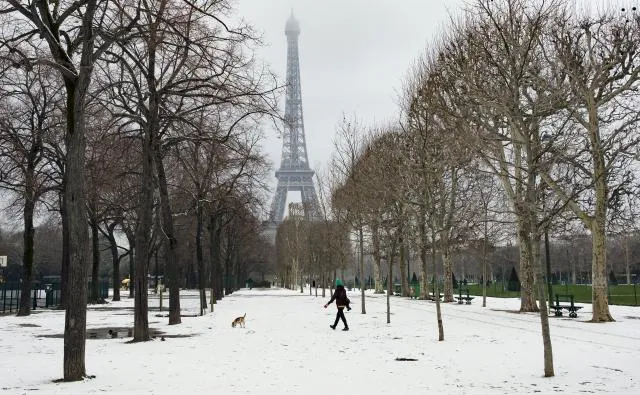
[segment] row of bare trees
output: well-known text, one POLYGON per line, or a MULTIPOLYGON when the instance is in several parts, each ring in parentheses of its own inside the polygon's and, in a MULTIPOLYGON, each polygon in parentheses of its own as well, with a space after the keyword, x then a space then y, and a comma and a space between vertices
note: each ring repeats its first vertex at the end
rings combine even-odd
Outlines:
MULTIPOLYGON (((343 271, 347 266, 351 249, 349 244, 348 231, 343 222, 328 219, 322 204, 319 210, 314 211, 323 213, 322 218, 315 218, 310 215, 312 211, 302 203, 290 203, 288 215, 277 227, 275 243, 276 251, 276 268, 279 274, 280 282, 283 287, 294 289, 298 286, 302 294, 306 283, 316 283, 316 295, 320 286, 323 298, 327 287, 331 288, 339 270, 343 271)), ((320 202, 325 201, 321 193, 320 202)), ((310 295, 312 291, 310 286, 310 295)))
MULTIPOLYGON (((612 8, 579 12, 567 1, 474 0, 410 68, 400 99, 399 123, 366 128, 354 120, 345 120, 338 128, 331 189, 332 211, 358 235, 360 247, 365 240, 375 261, 376 291, 381 291, 382 260, 387 262, 387 295, 391 295, 393 262, 399 258, 403 295, 409 294, 403 262, 407 247, 417 252, 421 260, 422 298, 427 296, 427 275, 444 278, 444 302, 452 301, 452 254, 456 249, 473 248, 483 251, 485 265, 488 246, 514 239, 520 249, 521 312, 540 312, 544 347, 545 377, 554 375, 541 257, 541 236, 551 229, 583 225, 592 239, 591 267, 593 322, 612 321, 607 298, 606 234, 621 231, 634 215, 637 179, 639 103, 637 93, 640 82, 640 15, 632 8, 612 8), (436 273, 436 256, 442 263, 443 273, 436 273)), ((440 340, 445 339, 439 300, 435 297, 440 340)))
POLYGON ((29 314, 33 261, 34 217, 39 207, 59 212, 63 231, 62 296, 65 309, 64 380, 81 380, 86 374, 84 355, 86 330, 87 268, 92 267, 93 284, 97 286, 100 232, 112 243, 114 298, 119 298, 119 263, 125 253, 133 264, 135 298, 134 341, 149 341, 147 288, 148 265, 156 249, 166 271, 170 303, 169 324, 180 324, 179 273, 183 232, 179 225, 191 230, 201 293, 202 312, 206 308, 205 287, 212 287, 212 300, 221 299, 224 287, 228 291, 234 286, 223 283, 223 273, 241 275, 242 262, 262 259, 245 246, 258 242, 259 216, 266 189, 263 181, 269 166, 259 144, 261 119, 277 117, 276 104, 279 87, 273 75, 252 56, 259 41, 248 24, 232 22, 232 7, 227 0, 186 1, 172 0, 88 0, 72 1, 9 0, 0 4, 0 22, 5 26, 0 37, 0 63, 2 79, 0 94, 0 186, 12 192, 16 202, 23 210, 24 225, 23 288, 20 314, 29 314), (124 233, 130 245, 126 252, 116 244, 116 232, 124 233))

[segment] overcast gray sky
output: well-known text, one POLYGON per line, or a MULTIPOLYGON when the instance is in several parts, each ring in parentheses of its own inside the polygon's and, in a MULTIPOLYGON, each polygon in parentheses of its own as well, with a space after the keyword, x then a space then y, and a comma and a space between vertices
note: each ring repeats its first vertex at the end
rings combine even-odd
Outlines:
MULTIPOLYGON (((451 13, 456 13, 463 4, 463 0, 236 0, 237 13, 262 33, 266 46, 258 53, 284 81, 286 73, 286 38, 284 33, 285 23, 292 10, 300 25, 299 47, 302 94, 305 128, 310 166, 314 169, 326 166, 331 154, 334 132, 343 114, 356 115, 366 126, 394 118, 398 115, 397 97, 403 78, 413 61, 423 53, 427 43, 437 36, 447 22, 451 13)), ((271 127, 267 126, 267 140, 264 145, 275 167, 279 167, 281 154, 281 142, 271 127)), ((284 101, 280 106, 284 112, 284 101)))

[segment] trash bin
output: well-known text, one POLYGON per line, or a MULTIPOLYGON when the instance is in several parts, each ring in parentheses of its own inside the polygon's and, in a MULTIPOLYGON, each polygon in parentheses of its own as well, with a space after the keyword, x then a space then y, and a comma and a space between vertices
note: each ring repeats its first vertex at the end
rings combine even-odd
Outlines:
POLYGON ((411 291, 410 297, 413 298, 418 298, 420 295, 420 283, 416 282, 417 283, 411 283, 410 288, 410 293, 411 291))

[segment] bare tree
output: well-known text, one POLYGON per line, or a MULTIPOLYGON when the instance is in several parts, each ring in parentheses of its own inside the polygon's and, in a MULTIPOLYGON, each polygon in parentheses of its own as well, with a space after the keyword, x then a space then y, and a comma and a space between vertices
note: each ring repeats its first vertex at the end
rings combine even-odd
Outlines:
POLYGON ((480 178, 476 192, 480 206, 480 211, 482 218, 480 218, 480 227, 479 236, 482 267, 482 292, 483 299, 482 306, 486 308, 487 288, 487 284, 489 280, 488 261, 488 254, 490 249, 499 242, 503 242, 505 238, 511 235, 506 235, 502 230, 508 222, 503 218, 505 209, 501 206, 505 203, 504 198, 500 193, 498 182, 492 174, 479 174, 480 178))
POLYGON ((355 178, 360 175, 353 170, 363 150, 363 131, 358 119, 349 120, 344 116, 338 127, 334 139, 334 152, 330 164, 330 172, 335 184, 331 186, 331 207, 339 222, 346 221, 356 230, 359 250, 359 268, 361 287, 361 314, 366 314, 365 294, 364 245, 364 224, 362 212, 357 205, 349 205, 341 199, 358 199, 357 195, 366 192, 358 187, 362 184, 355 178))
POLYGON ((402 98, 403 128, 407 142, 403 152, 406 158, 407 168, 405 178, 406 188, 411 191, 407 195, 417 227, 424 275, 426 276, 427 248, 427 227, 435 229, 438 235, 438 249, 442 257, 444 272, 444 302, 453 302, 452 274, 453 270, 452 252, 459 239, 466 238, 470 222, 477 214, 472 200, 468 199, 468 192, 476 180, 471 176, 473 152, 465 145, 458 142, 464 139, 462 132, 466 126, 451 114, 451 104, 439 93, 446 88, 447 80, 442 77, 433 53, 428 53, 414 67, 407 81, 404 94, 402 98))
MULTIPOLYGON (((222 115, 212 116, 209 110, 203 109, 199 121, 190 123, 196 130, 189 134, 194 138, 182 140, 168 153, 176 158, 182 177, 182 182, 178 181, 179 192, 174 195, 185 195, 186 211, 195 213, 196 228, 195 233, 196 256, 201 294, 202 310, 206 309, 205 288, 205 271, 203 237, 206 218, 206 212, 210 209, 214 211, 215 200, 225 195, 243 190, 248 194, 259 195, 261 190, 267 187, 261 182, 268 167, 266 160, 260 150, 259 145, 262 135, 255 127, 256 119, 250 117, 233 127, 229 126, 238 120, 236 113, 222 119, 222 115)), ((212 275, 217 276, 212 266, 212 275)))
POLYGON ((573 128, 549 129, 548 149, 556 164, 563 164, 569 167, 567 171, 577 181, 584 180, 579 194, 572 193, 576 185, 567 186, 563 179, 547 170, 540 175, 550 187, 567 205, 589 230, 592 236, 592 288, 593 322, 613 321, 608 306, 606 248, 606 231, 608 210, 618 208, 624 196, 630 193, 630 186, 634 178, 631 162, 637 160, 637 148, 640 138, 637 129, 638 120, 637 90, 640 85, 640 55, 638 51, 640 34, 640 14, 623 9, 622 15, 610 8, 597 16, 579 15, 554 19, 548 34, 553 47, 550 54, 550 62, 558 69, 556 73, 563 76, 562 82, 569 92, 571 99, 567 104, 564 116, 567 122, 574 122, 573 128))
MULTIPOLYGON (((374 271, 375 293, 384 293, 382 278, 382 263, 381 225, 384 207, 381 200, 386 190, 380 185, 381 173, 386 169, 381 165, 376 165, 376 155, 381 155, 374 147, 375 140, 384 133, 383 128, 370 127, 366 134, 360 151, 357 157, 353 155, 349 156, 354 162, 341 160, 341 164, 334 164, 343 168, 342 173, 349 174, 332 193, 332 203, 336 210, 345 210, 358 227, 362 227, 361 240, 363 246, 366 233, 371 237, 371 251, 374 261, 374 271), (345 167, 347 163, 351 164, 349 170, 345 167)), ((351 133, 348 127, 345 132, 351 133)))
POLYGON ((58 184, 54 178, 56 173, 51 170, 51 148, 53 141, 53 134, 63 129, 60 123, 61 115, 58 110, 60 98, 60 88, 49 78, 41 67, 37 67, 31 73, 18 69, 5 71, 2 76, 3 82, 0 94, 0 188, 11 191, 17 195, 16 204, 22 205, 23 227, 23 248, 20 302, 18 312, 19 317, 29 315, 31 310, 31 289, 33 282, 34 252, 34 239, 35 235, 34 218, 39 202, 45 194, 57 188, 58 184))
MULTIPOLYGON (((540 42, 549 16, 558 5, 537 3, 525 4, 520 0, 508 0, 497 2, 478 0, 468 12, 468 25, 456 27, 454 38, 442 50, 443 68, 453 66, 450 76, 455 82, 455 75, 461 72, 465 82, 452 85, 457 96, 473 110, 465 115, 472 120, 478 131, 471 134, 479 139, 479 153, 489 168, 500 178, 517 220, 520 251, 521 311, 537 311, 534 283, 534 271, 531 247, 539 244, 530 231, 537 205, 537 170, 542 157, 534 149, 539 149, 540 125, 543 119, 557 112, 553 96, 546 92, 527 96, 528 89, 535 90, 531 77, 541 58, 540 42)), ((457 107, 463 111, 464 105, 457 107)))
POLYGON ((86 312, 86 282, 89 257, 89 242, 86 230, 86 203, 84 177, 85 129, 85 102, 89 88, 94 64, 99 55, 108 48, 112 42, 130 29, 129 23, 113 23, 110 12, 112 8, 120 5, 114 2, 94 0, 83 0, 70 3, 35 1, 8 0, 0 7, 0 14, 14 22, 13 37, 1 37, 0 48, 9 52, 6 56, 18 67, 30 68, 37 64, 45 64, 58 72, 63 79, 66 92, 67 129, 65 142, 67 150, 65 174, 65 213, 68 219, 70 261, 68 275, 69 288, 65 319, 64 381, 79 381, 86 375, 85 362, 86 312), (110 26, 117 31, 107 31, 110 26))
MULTIPOLYGON (((388 265, 387 274, 387 323, 390 323, 391 314, 390 297, 393 293, 393 268, 395 260, 398 256, 407 228, 407 206, 405 200, 401 198, 407 193, 404 183, 397 182, 397 176, 404 173, 404 165, 401 153, 405 145, 397 128, 380 128, 380 133, 366 147, 364 153, 356 167, 355 171, 363 171, 363 180, 368 180, 368 191, 366 199, 352 203, 362 205, 365 213, 365 221, 369 221, 375 248, 379 248, 383 253, 388 265)), ((379 255, 375 256, 378 252, 374 251, 374 258, 383 258, 379 255)), ((407 286, 405 279, 405 291, 407 286)))
POLYGON ((467 11, 464 22, 455 24, 451 38, 444 41, 438 56, 444 78, 445 98, 456 104, 454 112, 471 125, 468 135, 473 146, 491 171, 499 177, 517 220, 520 253, 521 311, 540 311, 544 350, 544 370, 547 377, 554 375, 550 336, 540 260, 540 241, 543 222, 539 220, 540 170, 543 165, 542 125, 551 117, 560 112, 564 103, 563 89, 541 89, 539 81, 545 78, 556 82, 558 77, 548 74, 548 68, 544 68, 544 32, 553 16, 563 13, 563 2, 527 2, 520 0, 507 0, 501 1, 477 0, 467 11), (537 292, 540 309, 536 303, 537 292))
MULTIPOLYGON (((120 300, 121 277, 120 264, 126 256, 132 264, 134 259, 133 254, 134 247, 133 242, 127 247, 120 244, 116 234, 121 232, 126 234, 125 228, 130 221, 135 223, 136 213, 136 202, 130 198, 139 195, 140 185, 139 177, 140 169, 140 153, 138 145, 130 144, 131 139, 112 133, 101 137, 99 143, 105 152, 103 160, 108 164, 109 172, 105 175, 108 188, 102 191, 100 199, 101 203, 104 207, 104 215, 99 227, 99 230, 108 241, 112 264, 112 279, 113 295, 112 300, 116 301, 120 300)), ((152 231, 150 240, 154 240, 154 232, 152 231)), ((133 280, 132 274, 133 270, 130 270, 130 280, 133 280)))

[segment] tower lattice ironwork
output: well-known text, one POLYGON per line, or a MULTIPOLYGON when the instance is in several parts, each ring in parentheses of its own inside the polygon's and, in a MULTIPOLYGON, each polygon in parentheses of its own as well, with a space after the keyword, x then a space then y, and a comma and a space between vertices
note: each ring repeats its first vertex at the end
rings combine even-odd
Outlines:
POLYGON ((270 220, 276 224, 282 222, 286 208, 286 199, 288 191, 300 191, 303 205, 307 216, 315 216, 318 205, 318 200, 313 181, 314 171, 309 167, 303 118, 298 45, 298 39, 300 32, 299 24, 292 14, 286 22, 285 33, 287 40, 287 79, 284 122, 283 146, 280 167, 275 173, 278 182, 270 213, 270 220))

